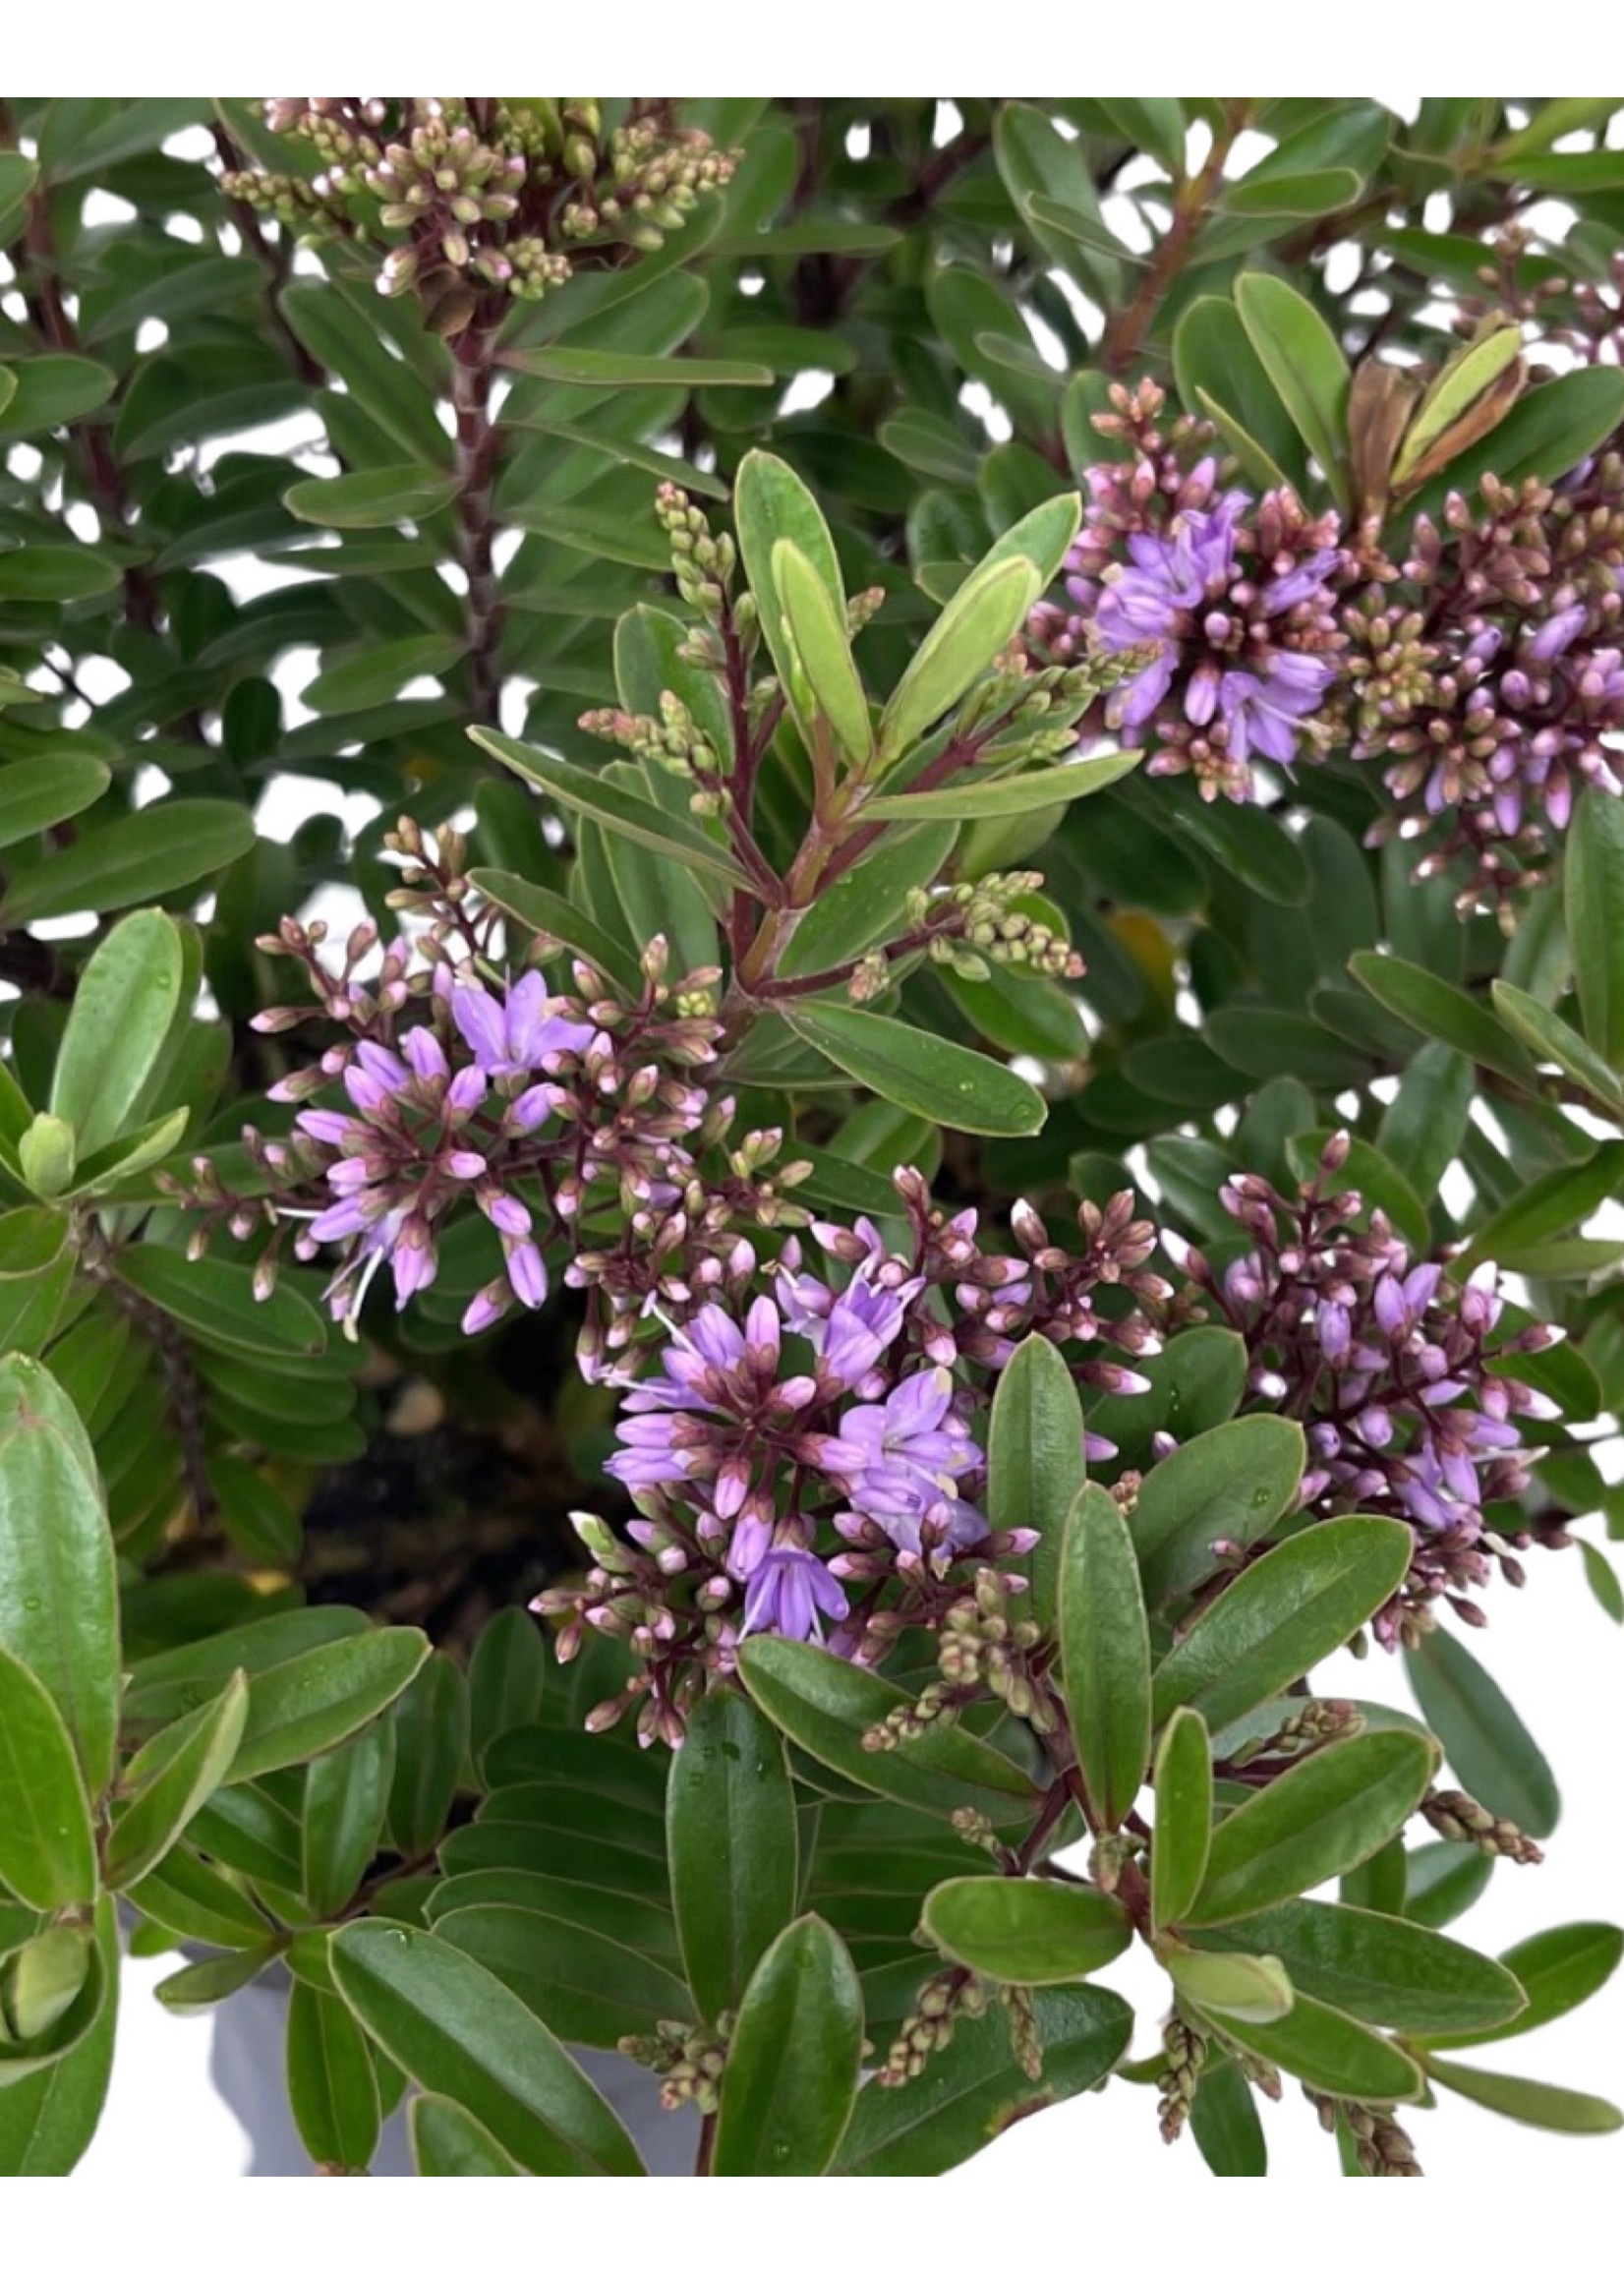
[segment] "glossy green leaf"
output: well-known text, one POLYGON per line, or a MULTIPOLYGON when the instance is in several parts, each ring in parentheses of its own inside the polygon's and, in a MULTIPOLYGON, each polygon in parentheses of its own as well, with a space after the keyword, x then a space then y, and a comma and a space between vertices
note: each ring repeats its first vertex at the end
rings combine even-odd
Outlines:
POLYGON ((302 1607, 248 1623, 148 1657, 131 1667, 125 1697, 125 1720, 131 1726, 144 1727, 172 1720, 216 1697, 239 1665, 252 1676, 341 1638, 367 1631, 365 1614, 346 1604, 302 1607))
POLYGON ((954 708, 988 668, 1025 618, 1042 588, 1036 565, 1019 554, 975 568, 948 604, 917 650, 888 703, 880 725, 881 766, 893 764, 954 708))
POLYGON ((1597 1993, 1610 1979, 1624 1954, 1624 1930, 1604 1922, 1580 1922, 1539 1931, 1501 1953, 1500 1963, 1520 1985, 1526 2001, 1520 2011, 1489 2025, 1449 2024, 1453 2035, 1428 2027, 1425 2038, 1429 2045, 1445 2046, 1506 2041, 1560 2018, 1597 1993))
POLYGON ((1305 1455, 1300 1427, 1276 1416, 1259 1415, 1229 1422, 1176 1450, 1144 1475, 1131 1526, 1148 1603, 1155 1605, 1196 1589, 1215 1575, 1214 1545, 1222 1541, 1248 1545, 1267 1535, 1296 1502, 1305 1455))
POLYGON ((1210 2057, 1202 2070, 1189 2119, 1190 2131, 1209 2170, 1216 2177, 1262 2178, 1268 2176, 1266 2143, 1252 2089, 1237 2064, 1231 2061, 1214 2062, 1210 2057))
POLYGON ((54 1071, 48 1109, 74 1127, 81 1160, 117 1137, 144 1089, 174 1020, 181 1010, 182 951, 178 928, 163 912, 147 908, 123 919, 103 940, 81 973, 54 1071))
POLYGON ((379 1714, 408 1686, 429 1654, 427 1639, 413 1629, 376 1629, 321 1646, 253 1675, 247 1724, 227 1778, 234 1783, 309 1759, 337 1745, 379 1714))
POLYGON ((490 2132, 454 2101, 431 2094, 415 2095, 408 2106, 408 2123, 417 2174, 427 2178, 480 2178, 524 2176, 520 2168, 490 2132))
POLYGON ((1624 1068, 1624 803, 1598 788, 1587 788, 1579 798, 1568 833, 1563 879, 1563 900, 1575 982, 1586 1037, 1594 1049, 1614 1069, 1624 1068))
POLYGON ((241 1265, 208 1255, 190 1262, 182 1253, 147 1243, 120 1251, 116 1266, 118 1277, 203 1341, 232 1350, 286 1356, 316 1355, 324 1349, 327 1334, 320 1315, 283 1275, 266 1300, 259 1303, 254 1296, 252 1271, 241 1265))
POLYGON ((1032 1986, 1072 1981, 1107 1966, 1127 1949, 1132 1937, 1131 1921, 1121 1903, 1098 1889, 1044 1880, 990 1875, 945 1880, 933 1889, 924 1903, 922 1928, 950 1956, 995 1979, 1032 1986))
POLYGON ((1599 2134, 1624 2128, 1624 2111, 1600 2097, 1528 2079, 1483 2070, 1429 2055, 1424 2065, 1428 2078, 1479 2106, 1535 2128, 1573 2134, 1599 2134))
POLYGON ((1187 1916, 1191 1926, 1212 1925, 1268 1909, 1363 1861, 1393 1835, 1418 1805, 1435 1772, 1435 1751, 1424 1739, 1401 1729, 1371 1731, 1337 1742, 1305 1757, 1222 1820, 1214 1831, 1202 1889, 1187 1916))
POLYGON ((1494 1858, 1464 1842, 1440 1840, 1426 1843, 1407 1851, 1405 1915, 1421 1925, 1440 1930, 1467 1912, 1486 1889, 1493 1874, 1494 1858))
POLYGON ((72 425, 104 404, 117 384, 114 373, 101 364, 71 354, 44 354, 12 364, 8 370, 16 384, 0 409, 0 441, 72 425))
POLYGON ((426 1659, 398 1702, 393 1718, 396 1737, 395 1766, 386 1814, 390 1843, 409 1859, 428 1855, 443 1827, 468 1749, 469 1721, 466 1683, 460 1667, 445 1654, 437 1651, 426 1659))
POLYGON ((617 832, 682 862, 683 866, 732 887, 747 881, 727 850, 698 825, 627 790, 617 784, 487 729, 474 729, 470 737, 511 770, 534 783, 567 810, 582 813, 609 831, 617 832))
POLYGON ((1541 1839, 1554 1831, 1560 1810, 1559 1794, 1548 1764, 1508 1698, 1478 1661, 1447 1631, 1439 1627, 1424 1637, 1419 1649, 1404 1653, 1405 1668, 1420 1709, 1438 1738, 1453 1770, 1471 1795, 1497 1815, 1508 1817, 1530 1836, 1541 1839))
POLYGON ((999 1376, 992 1403, 988 1439, 987 1513, 997 1528, 1034 1528, 1041 1536, 1029 1563, 1031 1615, 1045 1629, 1053 1625, 1058 1609, 1061 1561, 1068 1513, 1085 1480, 1084 1427, 1075 1384, 1061 1351, 1044 1336, 1033 1334, 1020 1343, 999 1376))
POLYGON ((838 621, 844 617, 845 596, 834 545, 820 506, 798 475, 781 459, 755 448, 741 459, 733 484, 733 517, 741 560, 759 611, 762 629, 781 681, 786 681, 792 660, 784 632, 779 596, 773 578, 773 554, 776 544, 787 539, 800 551, 822 582, 838 621))
POLYGON ((971 2159, 1014 2123, 1054 2103, 1092 2088, 1107 2076, 1126 2051, 1132 2024, 1132 2010, 1115 1993, 1090 1985, 1038 1990, 1032 1997, 1033 2014, 1043 2046, 1043 2074, 1034 2081, 1015 2061, 1004 2015, 995 2010, 975 2019, 957 2021, 950 2045, 930 2058, 921 2073, 899 2087, 882 2088, 870 2082, 860 2094, 834 2169, 842 2176, 884 2178, 934 2177, 971 2159))
POLYGON ((1523 2008, 1524 1994, 1509 1968, 1465 1946, 1404 1919, 1340 1903, 1298 1900, 1231 1924, 1200 1943, 1278 1956, 1301 1991, 1363 2020, 1417 2033, 1508 2022, 1523 2008))
POLYGON ((0 772, 0 849, 52 829, 94 804, 112 781, 111 769, 97 757, 66 751, 49 757, 23 758, 7 764, 0 772))
POLYGON ((761 387, 773 385, 775 374, 766 364, 739 359, 626 354, 562 344, 551 346, 504 351, 499 361, 529 376, 567 385, 617 389, 636 386, 761 387))
POLYGON ((263 1953, 274 1932, 270 1922, 235 1881, 197 1854, 189 1844, 176 1845, 128 1892, 128 1899, 143 1915, 188 1941, 214 1945, 229 1951, 263 1953))
POLYGON ((417 463, 368 468, 331 478, 296 481, 284 495, 284 504, 297 519, 320 526, 343 529, 391 527, 405 521, 420 522, 443 510, 458 494, 458 481, 453 474, 435 474, 417 463))
POLYGON ((686 1738, 672 1765, 667 1786, 667 1832, 672 1900, 687 1979, 702 2016, 714 2022, 723 2011, 735 2010, 765 1950, 793 1917, 798 1880, 796 1812, 782 1738, 749 1698, 728 1687, 712 1691, 689 1718, 686 1738))
POLYGON ((1183 1442, 1213 1430, 1233 1417, 1244 1392, 1247 1363, 1246 1346, 1239 1334, 1218 1326, 1197 1326, 1181 1330, 1155 1356, 1135 1361, 1135 1370, 1149 1379, 1149 1390, 1101 1397, 1090 1404, 1088 1426, 1118 1445, 1127 1464, 1144 1470, 1153 1466, 1150 1451, 1152 1435, 1163 1430, 1183 1442))
POLYGON ((340 1911, 357 1890, 379 1845, 395 1766, 395 1721, 382 1715, 344 1743, 312 1761, 306 1776, 302 1822, 302 1888, 306 1900, 317 1917, 329 1917, 340 1911))
POLYGON ((1199 1715, 1182 1706, 1173 1713, 1160 1741, 1153 1768, 1155 1821, 1150 1859, 1152 1924, 1159 1930, 1179 1924, 1192 1905, 1204 1879, 1212 1832, 1213 1797, 1210 1747, 1206 1726, 1199 1715))
POLYGON ((1409 1566, 1412 1539, 1408 1526, 1387 1518, 1356 1516, 1315 1527, 1272 1548, 1239 1575, 1181 1635, 1176 1647, 1155 1670, 1154 1709, 1158 1724, 1178 1706, 1193 1707, 1212 1727, 1224 1727, 1317 1665, 1363 1625, 1398 1589, 1409 1566))
MULTIPOLYGON (((278 1954, 276 1944, 263 1940, 255 1946, 206 1958, 177 1969, 155 1986, 154 1995, 166 2011, 184 2014, 203 2012, 224 2002, 263 1974, 278 1954)), ((268 1934, 268 1927, 261 1922, 261 1931, 268 1934)))
POLYGON ((866 763, 874 746, 868 703, 851 658, 848 634, 821 576, 790 539, 779 539, 772 550, 772 574, 803 679, 792 674, 789 689, 793 700, 801 683, 808 687, 817 713, 828 719, 850 761, 860 766, 866 763))
POLYGON ((12 879, 0 904, 0 921, 14 926, 87 910, 105 912, 164 898, 198 885, 250 850, 255 841, 252 817, 245 807, 219 800, 166 798, 79 835, 74 843, 12 879))
POLYGON ((0 1645, 35 1674, 65 1722, 91 1801, 100 1796, 112 1773, 119 1665, 119 1632, 113 1545, 91 1450, 76 1411, 42 1366, 15 1353, 0 1361, 0 1645))
POLYGON ((642 983, 636 958, 589 915, 551 891, 499 870, 476 868, 469 872, 473 886, 531 931, 552 939, 588 961, 629 994, 635 994, 642 983))
POLYGON ((1053 809, 1105 789, 1138 766, 1143 754, 1136 749, 1110 752, 1042 765, 1023 772, 995 774, 986 779, 962 778, 943 787, 894 793, 871 799, 862 809, 865 819, 956 821, 974 819, 1008 819, 1053 809))
POLYGON ((365 2173, 376 2149, 381 2121, 377 2076, 366 2035, 344 2001, 297 1980, 292 1985, 287 2017, 286 2068, 288 2096, 294 2122, 308 2153, 319 2169, 332 2174, 365 2173))
POLYGON ((75 1276, 76 1255, 69 1243, 69 1220, 64 1212, 43 1206, 13 1210, 0 1218, 0 1343, 9 1351, 35 1356, 52 1337, 75 1276))
POLYGON ((23 1902, 41 1913, 95 1899, 97 1875, 91 1821, 81 1773, 67 1727, 49 1692, 28 1664, 0 1649, 0 1881, 23 1902))
POLYGON ((441 1912, 435 1927, 437 1937, 473 1957, 504 1983, 562 2040, 611 2051, 625 2035, 652 2035, 661 2020, 689 2021, 696 2017, 684 1983, 667 1966, 592 1926, 524 1904, 468 1903, 441 1912))
POLYGON ((1228 2014, 1216 2020, 1220 2033, 1321 2092, 1352 2100, 1384 2103, 1416 2099, 1422 2089, 1421 2071, 1396 2044, 1356 2019, 1299 1992, 1288 2014, 1265 2024, 1228 2014))
POLYGON ((1535 1091, 1538 1081, 1532 1059, 1487 1007, 1430 971, 1396 957, 1361 950, 1349 962, 1354 976, 1388 1010, 1414 1027, 1498 1073, 1521 1089, 1535 1091))
POLYGON ((550 1655, 544 1632, 534 1615, 518 1604, 508 1604, 499 1609, 481 1631, 468 1665, 470 1758, 479 1767, 490 1747, 508 1730, 535 1722, 542 1709, 550 1655))
MULTIPOLYGON (((1236 303, 1250 342, 1310 453, 1317 462, 1339 506, 1346 510, 1348 498, 1345 467, 1350 372, 1337 338, 1314 308, 1284 279, 1256 270, 1239 278, 1235 290, 1236 303)), ((1348 194, 1357 194, 1358 174, 1350 178, 1348 194)), ((1346 202, 1346 196, 1328 194, 1331 205, 1346 202)), ((1317 196, 1311 210, 1323 210, 1317 196)))
POLYGON ((1289 485, 1302 491, 1306 464, 1300 437, 1251 343, 1233 302, 1211 295, 1191 302, 1180 319, 1174 334, 1173 358, 1181 397, 1189 413, 1210 417, 1251 480, 1266 489, 1289 485))
POLYGON ((750 1979, 735 2022, 722 2083, 712 2166, 715 2177, 818 2177, 830 2168, 847 2126, 857 2091, 863 2038, 863 2007, 857 1974, 843 1943, 822 1919, 809 1914, 786 1927, 764 1953, 750 1979))
POLYGON ((895 1749, 868 1750, 862 1736, 885 1720, 909 1695, 884 1679, 812 1645, 760 1635, 746 1641, 739 1654, 739 1670, 750 1695, 791 1741, 824 1765, 867 1788, 915 1809, 945 1817, 961 1808, 974 1808, 998 1824, 1021 1823, 1036 1809, 1040 1795, 1016 1764, 961 1729, 933 1726, 895 1749))
POLYGON ((240 1743, 248 1714, 248 1680, 239 1670, 217 1696, 147 1743, 132 1760, 122 1778, 131 1796, 115 1816, 103 1849, 106 1883, 114 1888, 136 1882, 162 1859, 225 1777, 240 1743))
POLYGON ((87 2040, 101 2014, 109 1990, 108 1969, 88 1917, 77 1922, 46 1925, 0 1959, 0 2096, 48 2070, 87 2040))
POLYGON ((1624 1105, 1624 1082, 1580 1033, 1530 994, 1500 978, 1491 982, 1491 999, 1502 1023, 1538 1061, 1550 1063, 1603 1106, 1614 1109, 1624 1105))
POLYGON ((859 1084, 908 1111, 946 1127, 995 1137, 1030 1136, 1042 1127, 1046 1114, 1045 1102, 1031 1084, 998 1062, 938 1035, 866 1011, 825 1003, 809 1003, 784 1013, 786 1024, 859 1084))
POLYGON ((475 2118, 523 2168, 540 2176, 639 2176, 642 2164, 620 2122, 546 2026, 495 1976, 439 1938, 393 1922, 362 1919, 344 1928, 332 1940, 332 1970, 337 1988, 375 2043, 424 2090, 450 2098, 475 2118))
POLYGON ((1065 1687, 1079 1764, 1097 1817, 1106 1830, 1116 1830, 1134 1803, 1149 1764, 1151 1737, 1151 1652, 1138 1565, 1127 1521, 1113 1496, 1099 1485, 1084 1484, 1073 1501, 1066 1523, 1059 1582, 1059 1613, 1065 1687))
POLYGON ((115 1904, 104 1896, 96 1908, 95 1930, 103 1994, 93 2018, 70 2049, 22 2079, 14 2079, 0 2067, 6 2087, 0 2091, 0 2174, 8 2178, 64 2178, 74 2169, 89 2144, 100 2117, 110 2079, 117 2012, 119 1943, 115 1904))

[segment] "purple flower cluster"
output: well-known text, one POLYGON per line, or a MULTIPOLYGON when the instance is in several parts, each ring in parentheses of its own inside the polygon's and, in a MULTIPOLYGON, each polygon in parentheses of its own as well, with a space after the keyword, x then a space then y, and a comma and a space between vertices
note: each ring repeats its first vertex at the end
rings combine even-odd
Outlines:
POLYGON ((1144 1265, 1153 1238, 1125 1194, 1106 1210, 1082 1210, 1087 1242, 1080 1255, 1055 1250, 1034 1216, 1024 1227, 1025 1256, 984 1254, 973 1210, 943 1216, 915 1172, 899 1171, 896 1181, 912 1252, 895 1253, 872 1223, 811 1225, 811 1249, 790 1236, 767 1270, 767 1292, 741 1291, 668 1322, 656 1369, 626 1395, 609 1471, 631 1491, 639 1511, 625 1542, 584 1519, 595 1563, 585 1582, 547 1592, 536 1607, 570 1616, 560 1647, 569 1654, 587 1627, 621 1637, 644 1662, 627 1695, 600 1714, 600 1724, 640 1699, 640 1732, 676 1742, 694 1690, 757 1631, 815 1641, 870 1663, 883 1658, 906 1626, 937 1627, 984 1565, 1031 1547, 1034 1535, 991 1530, 983 1508, 985 1416, 998 1372, 1023 1335, 1041 1331, 1066 1350, 1078 1376, 1122 1392, 1148 1385, 1112 1352, 1154 1353, 1159 1337, 1144 1310, 1172 1292, 1144 1265), (1094 1301, 1108 1287, 1120 1291, 1105 1309, 1094 1301))
POLYGON ((1378 763, 1398 805, 1376 831, 1429 842, 1423 872, 1460 862, 1470 874, 1462 904, 1493 904, 1515 886, 1533 882, 1586 782, 1612 793, 1624 787, 1624 757, 1613 744, 1624 731, 1624 462, 1615 455, 1581 467, 1554 491, 1530 483, 1513 491, 1488 478, 1476 504, 1454 495, 1440 526, 1422 517, 1401 572, 1348 614, 1355 757, 1378 763))
POLYGON ((1044 602, 1034 613, 1029 634, 1035 648, 1066 661, 1094 645, 1108 654, 1139 653, 1147 660, 1105 702, 1103 725, 1131 745, 1151 744, 1150 773, 1192 773, 1203 796, 1247 797, 1254 758, 1288 767, 1319 738, 1315 725, 1339 674, 1336 585, 1346 566, 1335 515, 1311 519, 1288 491, 1254 500, 1239 489, 1219 491, 1214 456, 1188 463, 1195 429, 1182 421, 1166 440, 1156 427, 1162 392, 1148 381, 1132 392, 1115 389, 1116 411, 1095 421, 1102 432, 1131 447, 1131 457, 1093 466, 1084 475, 1088 497, 1081 530, 1066 564, 1067 607, 1044 602))
POLYGON ((1430 1622, 1429 1604, 1443 1597, 1474 1624, 1482 1616, 1457 1590, 1483 1583, 1503 1546, 1484 1519, 1485 1505, 1514 1500, 1528 1487, 1530 1458, 1519 1423, 1550 1418, 1557 1409, 1528 1384, 1494 1369, 1495 1362, 1549 1346, 1557 1330, 1538 1324, 1494 1340, 1502 1310, 1490 1264, 1458 1287, 1438 1261, 1416 1262, 1378 1209, 1357 1230, 1363 1203, 1358 1193, 1327 1194, 1326 1185, 1347 1158, 1347 1140, 1337 1137, 1326 1147, 1321 1176, 1289 1200, 1259 1175, 1233 1176, 1219 1197, 1253 1245, 1220 1271, 1193 1250, 1185 1266, 1221 1317, 1247 1340, 1251 1396, 1304 1423, 1309 1450, 1301 1503, 1317 1517, 1358 1510, 1400 1517, 1414 1528, 1416 1543, 1405 1587, 1374 1622, 1378 1638, 1389 1645, 1418 1638, 1430 1622))

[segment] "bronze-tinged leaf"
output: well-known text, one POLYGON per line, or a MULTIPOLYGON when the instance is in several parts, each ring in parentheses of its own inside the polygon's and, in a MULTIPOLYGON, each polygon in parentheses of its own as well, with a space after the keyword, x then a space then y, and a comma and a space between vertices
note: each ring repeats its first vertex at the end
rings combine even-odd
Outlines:
POLYGON ((1421 389, 1412 374, 1369 357, 1356 367, 1352 381, 1349 418, 1351 462, 1356 521, 1384 516, 1389 499, 1392 465, 1421 389))

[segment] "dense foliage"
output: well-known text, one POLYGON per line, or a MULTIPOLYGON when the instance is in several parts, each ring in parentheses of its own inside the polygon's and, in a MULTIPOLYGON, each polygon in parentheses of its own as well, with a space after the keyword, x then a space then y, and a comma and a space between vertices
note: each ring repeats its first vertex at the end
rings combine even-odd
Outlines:
POLYGON ((1265 2168, 1255 2094, 1303 2086, 1355 2176, 1420 2176, 1403 2109, 1443 2091, 1561 2131, 1616 2128, 1609 2103, 1456 2059, 1568 2012, 1617 1964, 1617 1928, 1556 1924, 1495 1960, 1446 1931, 1555 1830, 1559 1800, 1540 1747, 1462 1637, 1565 1547, 1621 1619, 1607 1456, 1624 1396, 1623 1243, 1593 1222, 1624 1185, 1624 186, 1618 99, 1162 99, 1027 101, 50 100, 0 106, 0 2171, 66 2172, 92 2136, 110 2067, 121 1946, 189 1953, 159 1995, 188 2010, 282 1980, 292 2112, 316 2167, 361 2172, 401 2098, 426 2174, 635 2174, 640 2150, 565 2046, 624 2051, 701 2112, 700 2172, 938 2174, 1031 2110, 1118 2077, 1226 2177, 1265 2168), (1138 1939, 1166 1972, 1161 2051, 1133 2059, 1130 2004, 1090 1979, 1138 1939), (1360 1699, 1360 1657, 1401 1655, 1414 1714, 1360 1699))

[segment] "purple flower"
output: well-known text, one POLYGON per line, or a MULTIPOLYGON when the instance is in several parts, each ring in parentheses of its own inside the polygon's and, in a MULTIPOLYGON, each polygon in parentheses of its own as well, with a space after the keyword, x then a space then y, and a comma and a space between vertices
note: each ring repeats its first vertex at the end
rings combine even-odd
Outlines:
POLYGON ((853 1511, 877 1524, 895 1545, 915 1556, 923 1551, 923 1527, 929 1522, 939 1542, 954 1547, 972 1545, 987 1536, 987 1525, 979 1512, 958 1498, 958 1480, 980 1464, 967 1425, 953 1412, 953 1378, 945 1368, 936 1368, 910 1377, 880 1403, 852 1408, 841 1418, 840 1436, 861 1454, 861 1463, 847 1487, 853 1511))
POLYGON ((504 1003, 498 1003, 477 980, 460 980, 450 996, 452 1016, 480 1070, 493 1079, 514 1079, 544 1069, 566 1053, 583 1054, 601 1033, 595 1024, 565 1017, 559 1004, 548 996, 541 973, 529 972, 509 989, 504 1003))
POLYGON ((816 1555, 799 1548, 776 1548, 768 1550, 756 1565, 746 1587, 741 1638, 755 1632, 773 1632, 789 1639, 823 1641, 822 1617, 838 1620, 846 1615, 849 1605, 841 1587, 816 1555))

